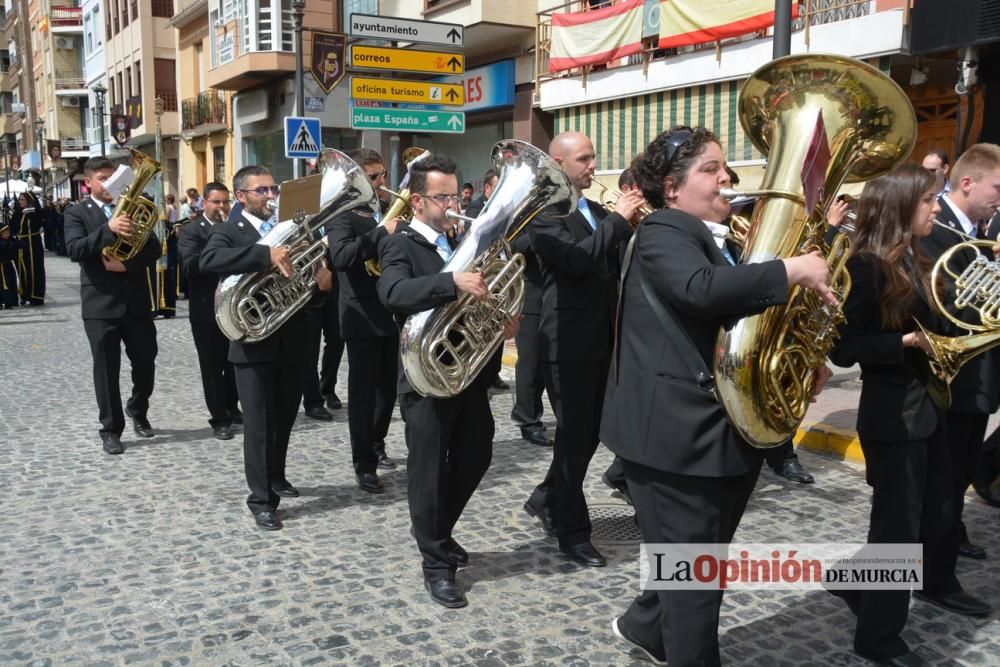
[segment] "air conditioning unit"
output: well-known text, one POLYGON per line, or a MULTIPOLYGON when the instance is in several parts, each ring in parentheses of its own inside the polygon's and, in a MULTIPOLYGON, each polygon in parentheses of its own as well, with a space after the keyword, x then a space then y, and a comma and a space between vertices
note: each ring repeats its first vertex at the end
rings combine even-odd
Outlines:
POLYGON ((71 50, 75 48, 74 41, 71 37, 55 37, 55 48, 60 49, 71 50))
POLYGON ((61 102, 62 106, 69 107, 80 107, 80 97, 62 97, 61 102))

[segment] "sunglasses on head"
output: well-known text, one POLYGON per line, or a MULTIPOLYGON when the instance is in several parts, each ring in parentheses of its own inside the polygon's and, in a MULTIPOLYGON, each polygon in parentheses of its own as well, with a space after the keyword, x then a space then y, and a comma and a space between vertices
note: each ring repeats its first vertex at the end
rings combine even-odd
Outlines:
POLYGON ((667 151, 666 172, 669 172, 678 153, 680 148, 688 142, 693 136, 693 132, 689 130, 678 130, 670 134, 668 140, 667 151))

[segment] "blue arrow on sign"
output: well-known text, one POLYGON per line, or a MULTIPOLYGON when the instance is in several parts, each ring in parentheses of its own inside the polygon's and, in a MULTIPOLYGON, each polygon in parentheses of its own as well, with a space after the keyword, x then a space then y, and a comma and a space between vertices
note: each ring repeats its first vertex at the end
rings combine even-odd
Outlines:
POLYGON ((319 119, 315 118, 290 116, 284 118, 285 142, 285 156, 290 159, 309 158, 315 159, 319 157, 321 141, 321 127, 319 119))

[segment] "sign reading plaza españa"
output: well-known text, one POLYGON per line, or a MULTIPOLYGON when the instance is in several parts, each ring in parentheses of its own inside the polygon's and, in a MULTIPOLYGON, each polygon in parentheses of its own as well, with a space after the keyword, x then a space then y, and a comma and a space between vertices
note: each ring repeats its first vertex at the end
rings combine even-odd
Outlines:
POLYGON ((461 106, 464 102, 464 86, 459 84, 387 79, 351 76, 351 97, 355 99, 435 105, 461 106))
POLYGON ((461 112, 444 112, 387 108, 358 107, 351 108, 351 127, 355 129, 363 129, 442 133, 464 133, 465 125, 465 114, 461 112))
POLYGON ((417 42, 453 46, 462 46, 464 39, 464 25, 452 24, 351 13, 350 32, 351 36, 406 42, 417 42))
POLYGON ((419 50, 372 47, 355 44, 351 46, 351 67, 435 74, 459 74, 464 72, 464 55, 459 53, 425 51, 419 50))

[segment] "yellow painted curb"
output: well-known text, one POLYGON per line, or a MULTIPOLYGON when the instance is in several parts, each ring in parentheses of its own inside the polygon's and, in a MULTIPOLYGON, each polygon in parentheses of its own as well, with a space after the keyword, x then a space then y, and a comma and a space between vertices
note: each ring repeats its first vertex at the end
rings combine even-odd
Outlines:
POLYGON ((514 368, 516 364, 518 357, 516 351, 509 352, 505 351, 502 356, 502 364, 507 367, 514 368))
POLYGON ((798 430, 795 440, 797 446, 813 452, 819 453, 858 463, 864 463, 864 458, 856 432, 837 428, 822 422, 812 424, 803 424, 798 430))

